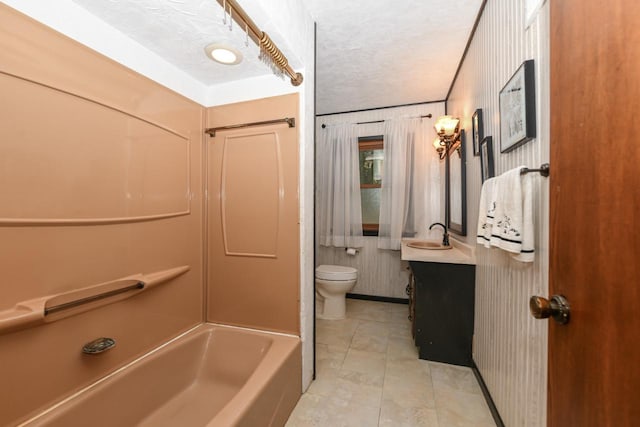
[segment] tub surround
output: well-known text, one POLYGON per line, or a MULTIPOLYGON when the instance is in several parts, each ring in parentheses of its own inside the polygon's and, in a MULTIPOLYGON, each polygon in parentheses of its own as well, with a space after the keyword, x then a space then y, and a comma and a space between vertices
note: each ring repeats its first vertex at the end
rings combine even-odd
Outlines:
MULTIPOLYGON (((0 425, 16 425, 95 383, 207 319, 204 291, 205 227, 203 203, 206 147, 218 148, 202 132, 213 120, 204 107, 165 88, 0 3, 0 75, 8 111, 3 116, 17 125, 0 127, 2 139, 21 143, 0 145, 0 157, 12 160, 4 170, 4 192, 18 201, 0 208, 0 266, 7 285, 0 289, 1 313, 17 304, 47 295, 74 295, 89 284, 108 284, 116 278, 129 278, 140 272, 159 272, 188 265, 162 285, 118 301, 34 327, 0 335, 0 375, 5 386, 0 391, 0 425), (82 345, 99 337, 113 337, 118 345, 99 355, 82 355, 82 345), (37 205, 41 192, 47 205, 41 212, 37 205), (26 198, 25 210, 20 212, 20 197, 26 198), (46 348, 46 363, 41 359, 46 348)), ((224 289, 209 289, 208 297, 219 291, 220 300, 228 303, 225 313, 244 314, 226 322, 300 335, 299 274, 298 136, 301 130, 295 127, 291 136, 279 137, 278 143, 296 148, 282 153, 285 200, 281 203, 295 228, 279 227, 288 244, 280 246, 275 256, 288 261, 286 282, 273 278, 264 259, 256 260, 257 267, 241 270, 239 276, 262 272, 263 283, 285 286, 261 301, 247 299, 249 306, 233 306, 243 298, 229 298, 224 289)), ((283 412, 271 413, 275 424, 282 424, 301 392, 300 339, 295 337, 297 349, 285 358, 296 359, 286 375, 296 389, 275 403, 283 412)), ((158 379, 162 383, 144 396, 154 405, 178 395, 176 381, 188 385, 190 381, 169 375, 158 379)), ((231 424, 252 426, 271 416, 262 412, 245 420, 229 418, 231 424)), ((141 415, 125 405, 106 410, 116 418, 141 415)), ((298 94, 288 96, 286 117, 298 117, 298 94)), ((239 398, 256 402, 282 396, 265 385, 263 395, 239 398)), ((273 100, 261 100, 261 109, 270 114, 276 113, 273 100)), ((78 425, 78 417, 72 416, 60 425, 78 425)), ((143 410, 143 418, 167 406, 143 410)), ((180 371, 174 365, 160 369, 165 373, 180 371)), ((242 106, 234 105, 232 117, 239 117, 242 106)), ((238 202, 233 192, 227 192, 228 202, 238 202)), ((130 425, 134 423, 115 421, 106 425, 130 425)), ((241 288, 250 294, 257 288, 241 288)), ((230 411, 241 413, 239 406, 230 411)))
MULTIPOLYGON (((298 128, 290 128, 285 123, 216 132, 216 137, 208 137, 206 154, 208 199, 206 212, 208 273, 207 282, 207 321, 244 327, 300 335, 300 303, 299 174, 298 128)), ((288 95, 207 108, 207 128, 282 118, 298 118, 299 94, 288 95)))
POLYGON ((0 77, 3 82, 3 118, 12 122, 0 127, 1 141, 18 141, 24 145, 0 144, 0 157, 9 162, 3 170, 2 193, 16 200, 31 197, 20 212, 19 204, 0 206, 0 217, 20 221, 21 225, 0 224, 0 265, 4 285, 0 287, 1 312, 12 308, 16 303, 50 295, 64 294, 140 273, 157 272, 188 265, 190 270, 156 287, 132 297, 53 322, 0 336, 0 376, 4 386, 0 391, 0 425, 14 425, 101 378, 203 321, 202 180, 203 107, 136 73, 0 3, 0 77), (117 346, 91 360, 80 353, 83 344, 102 336, 115 337, 117 346), (38 194, 45 192, 48 207, 42 211, 47 217, 37 217, 38 194), (33 226, 33 220, 56 220, 33 226), (150 147, 159 147, 152 154, 144 155, 150 147), (65 114, 67 104, 77 108, 65 114), (153 145, 153 137, 160 137, 159 145, 153 145), (24 89, 38 98, 25 97, 24 89), (172 164, 173 171, 162 170, 172 164), (118 136, 116 141, 105 136, 118 136))

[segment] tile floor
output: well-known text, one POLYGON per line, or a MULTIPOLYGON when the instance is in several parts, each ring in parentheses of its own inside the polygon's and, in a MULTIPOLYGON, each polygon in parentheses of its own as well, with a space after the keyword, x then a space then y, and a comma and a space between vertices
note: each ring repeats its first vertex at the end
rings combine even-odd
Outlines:
POLYGON ((421 426, 436 427, 471 426, 475 427, 496 426, 473 373, 469 368, 418 360, 417 349, 412 342, 407 305, 347 299, 347 319, 337 321, 317 320, 317 378, 302 397, 288 420, 286 427, 316 426, 321 427, 413 427, 421 426))

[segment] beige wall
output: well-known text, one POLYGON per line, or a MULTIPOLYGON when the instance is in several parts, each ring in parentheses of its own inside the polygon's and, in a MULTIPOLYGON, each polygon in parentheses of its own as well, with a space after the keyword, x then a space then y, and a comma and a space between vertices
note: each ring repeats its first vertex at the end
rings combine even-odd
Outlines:
POLYGON ((0 312, 7 313, 20 301, 66 292, 140 273, 151 273, 181 266, 190 266, 189 272, 134 297, 80 314, 19 331, 0 334, 0 425, 10 424, 83 387, 203 320, 202 273, 202 206, 201 155, 204 108, 0 4, 0 83, 2 87, 0 163, 2 203, 0 210, 0 270, 3 274, 0 289, 0 312), (100 356, 86 356, 79 351, 85 343, 100 336, 114 337, 118 346, 100 356))
MULTIPOLYGON (((529 27, 525 27, 524 2, 508 0, 488 1, 469 50, 449 98, 447 106, 450 114, 460 117, 467 132, 467 201, 468 235, 465 240, 471 244, 475 242, 481 181, 480 170, 480 157, 473 157, 471 137, 471 117, 476 108, 483 108, 485 135, 493 136, 496 173, 500 174, 519 165, 534 167, 549 161, 549 7, 546 3, 529 27), (500 154, 500 125, 498 93, 522 62, 528 59, 535 59, 537 120, 537 138, 508 153, 500 154)), ((476 291, 474 358, 506 425, 513 426, 546 426, 547 323, 534 320, 528 313, 528 300, 531 295, 548 295, 548 180, 537 175, 532 178, 534 185, 535 261, 532 265, 515 262, 499 250, 477 246, 476 291)))
MULTIPOLYGON (((288 127, 285 123, 217 132, 216 136, 207 140, 207 266, 207 320, 214 322, 300 335, 299 270, 300 261, 298 171, 299 164, 298 129, 288 127)), ((286 118, 298 118, 298 94, 292 94, 210 108, 207 111, 207 127, 213 127, 286 118)))

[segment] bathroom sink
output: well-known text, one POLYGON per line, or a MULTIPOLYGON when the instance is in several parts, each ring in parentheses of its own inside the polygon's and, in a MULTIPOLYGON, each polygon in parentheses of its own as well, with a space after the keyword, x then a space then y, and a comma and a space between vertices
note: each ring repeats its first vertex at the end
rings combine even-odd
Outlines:
POLYGON ((408 247, 419 249, 436 250, 445 250, 452 249, 452 245, 445 246, 438 242, 428 241, 414 241, 407 243, 408 247))

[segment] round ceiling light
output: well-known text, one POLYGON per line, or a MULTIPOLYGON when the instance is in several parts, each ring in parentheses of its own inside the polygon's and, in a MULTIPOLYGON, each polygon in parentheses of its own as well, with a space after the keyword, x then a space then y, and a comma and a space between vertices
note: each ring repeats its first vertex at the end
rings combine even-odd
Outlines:
POLYGON ((221 44, 217 43, 213 43, 206 46, 205 51, 208 57, 217 62, 226 65, 233 65, 237 64, 241 62, 243 58, 242 54, 237 50, 231 47, 221 44))

